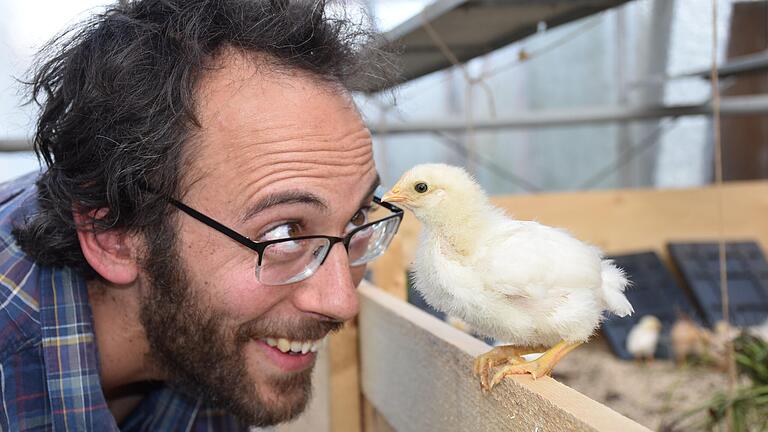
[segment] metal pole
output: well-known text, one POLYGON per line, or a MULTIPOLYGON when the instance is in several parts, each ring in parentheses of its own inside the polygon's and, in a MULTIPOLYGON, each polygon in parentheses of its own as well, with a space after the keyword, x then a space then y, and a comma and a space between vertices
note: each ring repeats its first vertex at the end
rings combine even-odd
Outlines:
MULTIPOLYGON (((621 122, 650 119, 711 114, 712 108, 710 102, 705 104, 689 105, 639 107, 618 107, 614 106, 573 109, 559 109, 523 112, 516 115, 493 118, 476 119, 474 125, 477 130, 531 128, 621 122)), ((459 117, 434 119, 426 121, 388 122, 386 126, 386 133, 423 133, 440 131, 457 133, 465 130, 464 119, 459 117)), ((768 95, 759 95, 755 96, 735 96, 721 99, 721 114, 725 116, 753 114, 768 114, 768 95)), ((379 125, 373 124, 368 127, 374 135, 381 132, 379 125)))

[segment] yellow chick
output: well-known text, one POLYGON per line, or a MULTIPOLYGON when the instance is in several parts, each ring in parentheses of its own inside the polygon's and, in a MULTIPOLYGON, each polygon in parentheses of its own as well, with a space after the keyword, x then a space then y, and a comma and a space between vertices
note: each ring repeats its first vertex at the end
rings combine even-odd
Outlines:
POLYGON ((414 285, 430 305, 450 315, 459 317, 468 323, 476 333, 510 342, 510 346, 499 346, 475 360, 475 373, 479 375, 483 389, 489 390, 507 376, 514 374, 531 374, 534 378, 548 374, 560 359, 590 337, 599 325, 604 309, 624 317, 634 311, 623 293, 628 283, 622 270, 603 258, 599 250, 576 239, 564 231, 529 221, 514 220, 492 204, 475 180, 463 169, 442 164, 426 164, 417 166, 405 173, 393 188, 382 197, 383 201, 398 203, 413 213, 424 227, 414 262, 414 285), (522 355, 544 352, 537 360, 525 361, 522 355), (490 368, 505 365, 490 379, 490 368))
POLYGON ((706 329, 699 326, 691 319, 687 316, 681 315, 674 324, 670 331, 670 339, 673 350, 675 361, 678 365, 683 365, 689 355, 702 356, 706 353, 707 347, 711 339, 711 335, 706 329))
POLYGON ((626 343, 626 349, 635 359, 643 359, 648 361, 652 361, 657 347, 662 326, 661 320, 652 315, 647 315, 642 317, 638 323, 628 332, 626 343))
POLYGON ((723 320, 719 320, 715 324, 713 332, 708 344, 709 353, 712 357, 718 369, 726 372, 728 368, 728 345, 734 341, 738 336, 740 332, 739 328, 733 326, 723 320))

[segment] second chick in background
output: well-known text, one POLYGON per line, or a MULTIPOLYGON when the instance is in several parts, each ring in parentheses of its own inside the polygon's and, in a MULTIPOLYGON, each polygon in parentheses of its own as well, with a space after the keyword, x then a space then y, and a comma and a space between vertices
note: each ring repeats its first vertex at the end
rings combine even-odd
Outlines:
POLYGON ((656 349, 657 348, 662 327, 661 321, 653 315, 645 315, 640 320, 629 332, 626 341, 626 349, 634 358, 650 362, 653 360, 656 349))

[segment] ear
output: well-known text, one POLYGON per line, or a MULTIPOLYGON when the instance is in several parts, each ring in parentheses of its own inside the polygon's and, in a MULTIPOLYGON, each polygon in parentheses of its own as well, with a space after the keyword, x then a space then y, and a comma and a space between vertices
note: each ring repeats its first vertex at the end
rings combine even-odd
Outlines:
MULTIPOLYGON (((92 268, 107 281, 119 285, 125 285, 133 283, 137 279, 139 272, 139 266, 136 260, 137 254, 137 243, 134 235, 128 234, 121 230, 112 229, 96 232, 86 229, 78 229, 77 234, 83 255, 92 268)), ((89 212, 87 218, 83 213, 73 210, 74 221, 78 226, 84 226, 90 218, 98 219, 105 216, 109 209, 103 208, 89 212)))

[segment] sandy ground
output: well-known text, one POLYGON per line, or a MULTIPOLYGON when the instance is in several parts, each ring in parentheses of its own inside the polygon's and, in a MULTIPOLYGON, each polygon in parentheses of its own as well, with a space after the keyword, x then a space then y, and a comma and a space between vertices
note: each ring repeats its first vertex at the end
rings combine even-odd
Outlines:
POLYGON ((603 338, 596 337, 589 343, 574 351, 558 364, 553 373, 555 379, 604 404, 624 415, 653 430, 670 431, 666 425, 683 413, 706 402, 715 392, 726 387, 726 376, 710 368, 689 366, 677 368, 671 360, 657 360, 648 365, 622 360, 613 355, 603 338))

